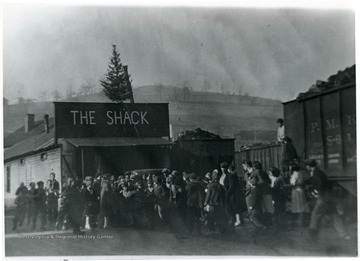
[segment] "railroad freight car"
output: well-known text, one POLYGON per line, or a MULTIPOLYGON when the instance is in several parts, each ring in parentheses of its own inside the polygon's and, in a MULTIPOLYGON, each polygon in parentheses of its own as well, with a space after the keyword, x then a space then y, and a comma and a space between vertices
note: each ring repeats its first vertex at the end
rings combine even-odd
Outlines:
MULTIPOLYGON (((291 138, 296 149, 301 159, 315 159, 318 163, 320 168, 326 172, 330 180, 333 180, 356 198, 357 193, 356 182, 357 177, 356 168, 356 88, 355 83, 335 87, 294 100, 283 103, 284 110, 285 130, 285 135, 291 138)), ((271 166, 281 166, 282 149, 280 144, 269 144, 271 145, 252 146, 236 153, 236 162, 237 170, 241 172, 241 161, 245 159, 254 161, 257 160, 263 163, 264 167, 267 169, 271 166)))
POLYGON ((284 113, 286 136, 293 138, 293 143, 302 159, 315 159, 321 168, 326 172, 330 179, 336 181, 343 187, 356 196, 356 164, 357 160, 356 155, 356 93, 355 82, 344 86, 331 88, 331 89, 296 100, 283 103, 284 107, 284 113))

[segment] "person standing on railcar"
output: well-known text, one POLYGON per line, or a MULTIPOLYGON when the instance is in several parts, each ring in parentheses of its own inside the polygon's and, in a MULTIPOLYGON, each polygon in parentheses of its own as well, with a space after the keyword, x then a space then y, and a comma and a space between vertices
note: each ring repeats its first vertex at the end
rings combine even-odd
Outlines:
POLYGON ((282 143, 285 136, 285 131, 284 120, 280 118, 278 119, 277 120, 278 127, 277 132, 277 141, 280 143, 282 143))
POLYGON ((289 184, 290 176, 289 169, 290 163, 297 159, 298 159, 297 151, 296 150, 292 142, 292 139, 288 137, 284 137, 283 141, 282 160, 281 159, 282 166, 282 170, 284 175, 284 179, 287 184, 289 184))

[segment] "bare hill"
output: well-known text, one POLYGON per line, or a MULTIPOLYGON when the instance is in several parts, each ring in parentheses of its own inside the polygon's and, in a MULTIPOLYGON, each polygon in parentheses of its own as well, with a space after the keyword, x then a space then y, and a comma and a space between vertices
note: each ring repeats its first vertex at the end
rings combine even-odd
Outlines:
MULTIPOLYGON (((146 102, 150 103, 165 102, 169 103, 170 120, 173 137, 176 138, 180 132, 197 128, 199 127, 224 137, 233 137, 237 138, 238 146, 256 141, 256 137, 263 133, 262 137, 269 137, 267 139, 272 139, 272 133, 275 138, 276 123, 276 119, 283 116, 281 101, 266 99, 256 97, 214 93, 194 92, 187 89, 181 89, 173 87, 155 86, 142 86, 134 89, 134 97, 136 102, 146 102)), ((41 102, 39 103, 34 103, 10 105, 4 107, 4 133, 12 132, 24 125, 24 115, 28 113, 35 113, 35 120, 42 119, 44 114, 54 115, 53 102, 41 102)), ((72 102, 109 102, 108 98, 102 93, 92 95, 75 97, 63 101, 72 102)))

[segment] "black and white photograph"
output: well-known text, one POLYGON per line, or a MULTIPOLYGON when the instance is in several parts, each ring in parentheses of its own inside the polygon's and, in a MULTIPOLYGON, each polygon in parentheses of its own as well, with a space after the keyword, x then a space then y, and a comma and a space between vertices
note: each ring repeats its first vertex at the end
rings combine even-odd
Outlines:
POLYGON ((14 2, 1 3, 2 18, 3 140, 3 240, 5 258, 107 258, 132 259, 167 258, 328 257, 358 257, 356 83, 355 1, 330 1, 328 6, 298 6, 289 4, 282 6, 208 3, 195 5, 181 3, 139 4, 105 2, 52 4, 48 1, 36 3, 14 2))

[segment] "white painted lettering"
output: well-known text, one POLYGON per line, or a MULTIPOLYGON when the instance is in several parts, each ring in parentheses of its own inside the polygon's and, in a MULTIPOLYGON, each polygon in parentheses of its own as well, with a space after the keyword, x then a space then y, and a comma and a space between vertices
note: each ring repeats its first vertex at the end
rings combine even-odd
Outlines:
POLYGON ((89 111, 89 115, 90 125, 96 125, 95 120, 94 122, 95 119, 93 114, 95 114, 95 111, 89 111))
POLYGON ((341 141, 341 137, 339 134, 335 136, 335 140, 336 144, 340 145, 342 140, 341 141))
POLYGON ((108 122, 107 120, 107 124, 109 125, 113 125, 114 121, 112 117, 113 111, 107 111, 107 113, 106 114, 109 120, 108 122))
POLYGON ((335 129, 336 127, 335 123, 335 119, 330 119, 332 120, 326 120, 327 128, 328 129, 335 129))
POLYGON ((115 124, 117 124, 119 120, 120 124, 122 124, 123 120, 122 119, 122 113, 121 112, 117 112, 120 114, 117 114, 116 110, 114 113, 115 124))
POLYGON ((311 133, 314 133, 316 129, 316 132, 318 130, 317 126, 318 128, 318 123, 317 122, 313 122, 312 124, 311 122, 311 133))
POLYGON ((137 117, 139 117, 139 112, 135 111, 134 110, 131 114, 131 119, 132 123, 136 125, 137 124, 139 123, 139 120, 135 121, 134 118, 134 114, 137 114, 137 117))
POLYGON ((125 110, 124 117, 124 124, 126 124, 126 120, 130 121, 129 122, 129 124, 132 124, 130 116, 128 112, 126 111, 125 110))
POLYGON ((145 121, 149 126, 149 122, 145 119, 145 117, 147 113, 148 112, 141 112, 141 124, 144 124, 145 121))
POLYGON ((88 124, 88 114, 86 110, 84 113, 84 115, 82 111, 80 111, 80 124, 83 125, 83 120, 85 120, 85 124, 88 124))
POLYGON ((76 114, 80 112, 78 111, 71 110, 73 111, 69 111, 73 114, 73 124, 76 125, 76 114))
POLYGON ((350 133, 347 133, 346 136, 348 141, 352 141, 352 138, 350 133))
POLYGON ((356 119, 355 115, 348 115, 347 117, 348 121, 348 125, 351 125, 356 124, 356 119))

